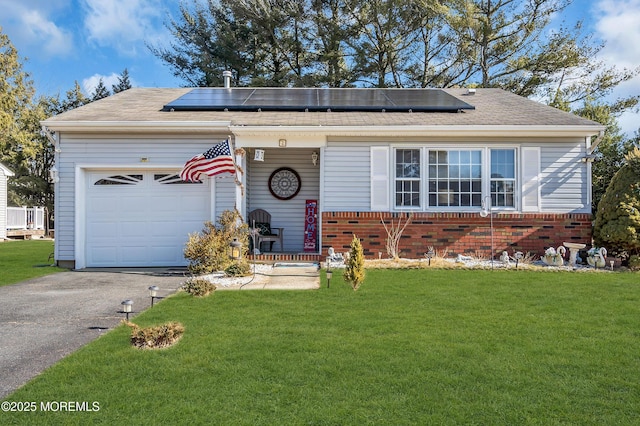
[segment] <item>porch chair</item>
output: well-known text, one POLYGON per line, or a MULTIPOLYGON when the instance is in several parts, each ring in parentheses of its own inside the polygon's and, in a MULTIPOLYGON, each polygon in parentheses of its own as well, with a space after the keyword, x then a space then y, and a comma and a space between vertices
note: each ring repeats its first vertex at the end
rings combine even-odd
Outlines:
POLYGON ((256 235, 256 244, 258 249, 261 249, 262 242, 263 243, 269 242, 269 251, 273 251, 273 243, 277 241, 280 245, 280 250, 283 251, 283 234, 284 228, 271 228, 271 214, 262 209, 256 209, 248 214, 248 224, 250 228, 255 228, 259 231, 256 235))

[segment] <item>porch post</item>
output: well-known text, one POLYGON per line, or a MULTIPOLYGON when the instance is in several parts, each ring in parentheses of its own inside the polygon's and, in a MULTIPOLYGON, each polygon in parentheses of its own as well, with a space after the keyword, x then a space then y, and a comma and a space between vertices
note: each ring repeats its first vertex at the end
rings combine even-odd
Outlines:
POLYGON ((240 213, 243 219, 246 217, 246 190, 247 192, 246 184, 247 180, 246 175, 247 171, 246 164, 247 166, 246 156, 239 152, 235 154, 235 161, 240 170, 237 171, 236 176, 237 180, 235 198, 235 207, 240 213), (242 173, 239 171, 242 170, 242 173))

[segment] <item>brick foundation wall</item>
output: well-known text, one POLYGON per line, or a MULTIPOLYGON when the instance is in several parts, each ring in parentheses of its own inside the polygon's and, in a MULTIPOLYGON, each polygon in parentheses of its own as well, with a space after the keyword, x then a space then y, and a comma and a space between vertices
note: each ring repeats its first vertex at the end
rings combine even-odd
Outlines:
MULTIPOLYGON (((403 258, 423 258, 429 246, 433 246, 439 255, 446 249, 448 256, 471 255, 490 257, 491 249, 490 217, 484 218, 476 213, 413 213, 410 221, 402 235, 399 247, 403 258)), ((497 213, 493 212, 493 227, 494 253, 497 258, 505 250, 512 256, 515 251, 530 252, 539 256, 550 246, 559 247, 564 241, 590 244, 592 235, 591 214, 584 213, 574 214, 549 214, 497 213)), ((406 223, 407 213, 353 212, 322 212, 322 254, 326 256, 327 248, 332 247, 338 252, 348 252, 353 233, 361 239, 366 258, 378 258, 380 251, 384 259, 387 255, 385 246, 387 234, 381 221, 381 216, 389 228, 392 222, 397 226, 399 219, 406 223)))

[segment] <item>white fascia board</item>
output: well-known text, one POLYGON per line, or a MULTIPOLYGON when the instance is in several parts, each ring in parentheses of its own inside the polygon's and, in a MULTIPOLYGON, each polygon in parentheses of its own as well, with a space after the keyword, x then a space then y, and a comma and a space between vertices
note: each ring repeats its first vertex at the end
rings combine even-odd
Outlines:
POLYGON ((2 171, 5 176, 10 177, 14 176, 15 175, 13 171, 12 171, 8 168, 7 167, 0 163, 0 171, 2 171))
POLYGON ((295 148, 322 147, 326 146, 327 139, 325 134, 297 132, 281 132, 273 134, 262 134, 258 135, 248 134, 236 134, 232 131, 235 136, 234 141, 237 148, 243 147, 246 148, 274 148, 281 147, 280 140, 284 139, 287 148, 295 148))
POLYGON ((81 132, 97 132, 108 131, 112 132, 116 131, 121 132, 175 132, 206 133, 214 131, 221 131, 228 132, 231 123, 227 121, 136 121, 129 122, 115 121, 67 121, 45 120, 40 123, 50 130, 56 131, 81 132))
POLYGON ((556 137, 593 136, 604 130, 604 126, 582 126, 510 125, 506 126, 498 125, 425 125, 403 126, 277 126, 231 126, 230 129, 235 136, 242 137, 270 137, 278 139, 290 136, 388 136, 438 136, 461 137, 493 137, 497 136, 524 137, 556 137))

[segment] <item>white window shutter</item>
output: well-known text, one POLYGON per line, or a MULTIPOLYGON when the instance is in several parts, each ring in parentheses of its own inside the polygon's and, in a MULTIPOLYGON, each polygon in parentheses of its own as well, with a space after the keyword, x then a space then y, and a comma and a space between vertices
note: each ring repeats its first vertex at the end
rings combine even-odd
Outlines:
POLYGON ((522 189, 522 212, 526 211, 531 212, 540 210, 540 147, 521 147, 522 159, 522 181, 521 185, 522 189))
POLYGON ((389 147, 371 147, 370 152, 371 166, 370 164, 371 182, 371 211, 389 211, 390 207, 390 196, 389 192, 390 184, 389 175, 390 163, 389 155, 390 151, 389 147))

